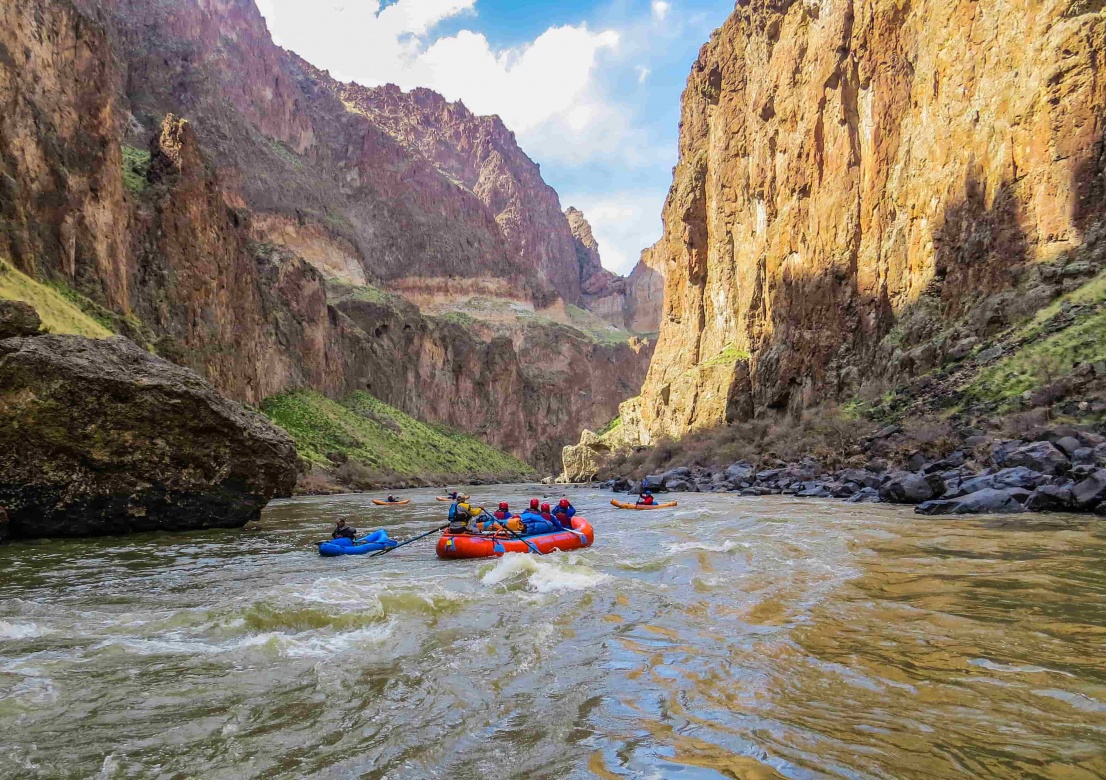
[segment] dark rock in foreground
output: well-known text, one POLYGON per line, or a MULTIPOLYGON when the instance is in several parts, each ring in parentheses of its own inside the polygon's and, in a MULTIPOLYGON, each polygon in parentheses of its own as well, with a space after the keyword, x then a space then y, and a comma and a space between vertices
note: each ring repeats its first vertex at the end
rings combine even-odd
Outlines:
POLYGON ((11 300, 0 300, 0 340, 15 337, 33 336, 39 333, 41 326, 41 321, 35 309, 27 303, 11 300))
POLYGON ((238 527, 258 517, 262 508, 274 496, 290 495, 295 482, 297 459, 292 440, 262 417, 222 397, 198 375, 150 354, 126 339, 90 340, 67 335, 0 340, 0 458, 0 503, 9 514, 8 534, 13 538, 98 535, 140 531, 238 527))
POLYGON ((914 508, 916 513, 926 515, 971 514, 1008 514, 1026 512, 1025 508, 1014 492, 986 488, 962 497, 927 501, 914 508))

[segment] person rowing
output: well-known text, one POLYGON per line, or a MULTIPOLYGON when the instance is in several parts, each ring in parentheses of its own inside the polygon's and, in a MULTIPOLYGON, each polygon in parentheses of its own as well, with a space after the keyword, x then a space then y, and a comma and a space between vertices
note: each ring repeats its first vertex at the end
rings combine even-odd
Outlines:
POLYGON ((488 523, 478 524, 475 529, 470 529, 469 523, 482 515, 486 515, 484 507, 474 507, 463 501, 457 501, 451 505, 448 516, 449 524, 448 532, 452 534, 461 534, 477 532, 488 523))
POLYGON ((646 488, 639 496, 638 500, 636 501, 636 505, 650 506, 654 504, 654 498, 651 492, 646 488))
POLYGON ((332 539, 345 538, 354 541, 357 537, 356 529, 348 525, 345 517, 339 517, 336 524, 336 527, 332 533, 332 539))

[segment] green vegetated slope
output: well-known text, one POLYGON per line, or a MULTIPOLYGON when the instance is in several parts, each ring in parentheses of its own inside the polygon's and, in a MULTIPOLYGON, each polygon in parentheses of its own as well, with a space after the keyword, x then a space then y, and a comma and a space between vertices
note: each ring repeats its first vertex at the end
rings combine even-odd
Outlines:
POLYGON ((1014 331, 1007 339, 1010 347, 1004 356, 996 362, 983 368, 964 388, 966 399, 996 403, 1001 409, 1016 404, 1023 394, 1068 376, 1082 363, 1094 364, 1106 361, 1106 271, 1040 310, 1030 322, 1014 331))
POLYGON ((77 294, 65 288, 41 283, 17 270, 5 261, 0 260, 0 298, 26 302, 36 309, 45 329, 51 333, 77 335, 93 338, 106 338, 114 334, 107 324, 94 318, 83 311, 76 300, 77 294))
POLYGON ((263 402, 261 411, 293 437, 301 457, 312 465, 329 468, 347 458, 372 469, 407 476, 460 476, 533 477, 534 471, 523 462, 468 435, 444 426, 423 423, 363 392, 353 393, 338 403, 314 391, 300 389, 270 397, 263 402))

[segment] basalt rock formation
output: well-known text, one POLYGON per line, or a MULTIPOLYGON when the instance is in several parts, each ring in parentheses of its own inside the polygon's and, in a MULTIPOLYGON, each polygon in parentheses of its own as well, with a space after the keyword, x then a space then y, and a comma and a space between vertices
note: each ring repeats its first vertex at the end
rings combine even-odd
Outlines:
POLYGON ((391 87, 369 90, 339 82, 273 43, 253 0, 31 0, 0 7, 0 254, 30 276, 72 289, 113 320, 116 329, 175 362, 194 369, 230 398, 253 404, 290 387, 309 387, 335 397, 366 388, 386 402, 423 419, 451 424, 550 469, 561 446, 583 427, 600 425, 641 385, 650 350, 639 343, 611 345, 536 316, 505 337, 433 318, 383 292, 458 298, 487 294, 536 308, 580 300, 579 264, 567 222, 554 193, 497 118, 479 117, 422 89, 406 95, 391 87), (387 301, 368 315, 364 300, 387 301))
POLYGON ((871 378, 903 379, 931 370, 1039 308, 1065 289, 1057 277, 1098 272, 1090 238, 1104 215, 1106 84, 1101 56, 1106 49, 1106 15, 1099 2, 1007 0, 985 4, 930 0, 911 4, 877 1, 741 2, 699 54, 683 97, 679 160, 664 211, 665 235, 652 251, 666 278, 660 339, 640 401, 640 442, 776 410, 798 410, 829 399, 848 399, 871 378))
POLYGON ((98 535, 142 531, 241 526, 259 516, 262 508, 272 497, 290 495, 296 479, 297 459, 291 439, 261 416, 225 399, 197 374, 155 356, 122 337, 95 341, 76 336, 43 336, 0 340, 0 448, 10 455, 0 459, 0 506, 7 507, 7 534, 13 538, 98 535))

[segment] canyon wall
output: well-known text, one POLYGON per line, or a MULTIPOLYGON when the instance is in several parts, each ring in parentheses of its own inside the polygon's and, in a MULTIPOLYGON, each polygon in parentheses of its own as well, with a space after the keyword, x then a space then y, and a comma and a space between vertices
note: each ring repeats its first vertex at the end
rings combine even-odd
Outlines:
POLYGON ((863 383, 879 376, 897 380, 931 369, 954 340, 990 335, 1046 302, 1052 290, 1031 286, 1026 296, 1009 294, 1045 263, 1078 254, 1088 231, 1103 216, 1103 130, 1106 119, 1106 15, 1099 4, 1071 0, 971 2, 966 0, 789 2, 743 1, 699 53, 683 97, 679 160, 664 211, 665 235, 651 251, 666 280, 659 343, 639 402, 641 442, 763 413, 853 397, 863 383))
MULTIPOLYGON (((506 337, 428 315, 379 287, 421 291, 440 283, 444 296, 486 291, 540 305, 580 294, 576 251, 555 194, 521 152, 499 122, 464 114, 461 128, 442 124, 442 144, 488 146, 477 178, 455 181, 402 135, 394 136, 332 78, 274 45, 252 0, 33 0, 0 8, 0 254, 38 278, 85 297, 115 328, 172 361, 195 368, 231 398, 253 404, 287 388, 310 387, 336 397, 361 388, 423 420, 451 424, 551 471, 562 445, 581 428, 601 425, 643 380, 651 346, 636 341, 607 345, 579 331, 534 317, 506 337), (515 198, 504 206, 498 186, 515 198), (489 135, 462 138, 474 127, 489 135), (562 258, 570 273, 557 273, 562 258)), ((417 99, 449 107, 420 92, 417 99)))

